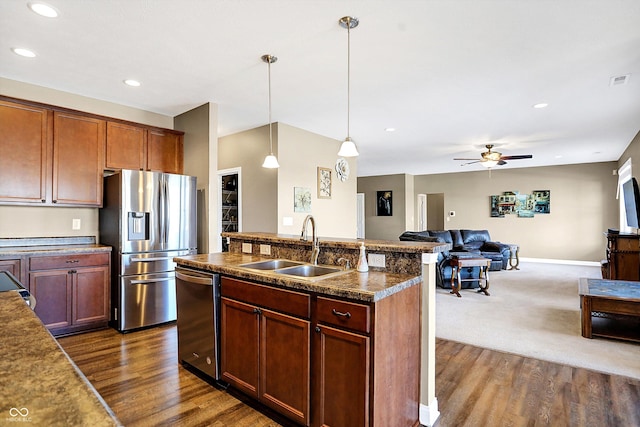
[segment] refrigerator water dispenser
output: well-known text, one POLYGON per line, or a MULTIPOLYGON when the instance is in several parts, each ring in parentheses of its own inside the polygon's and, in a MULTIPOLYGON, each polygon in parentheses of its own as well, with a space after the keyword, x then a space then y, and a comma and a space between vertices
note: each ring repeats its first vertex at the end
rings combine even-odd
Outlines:
POLYGON ((128 212, 128 241, 145 240, 149 240, 149 212, 128 212))

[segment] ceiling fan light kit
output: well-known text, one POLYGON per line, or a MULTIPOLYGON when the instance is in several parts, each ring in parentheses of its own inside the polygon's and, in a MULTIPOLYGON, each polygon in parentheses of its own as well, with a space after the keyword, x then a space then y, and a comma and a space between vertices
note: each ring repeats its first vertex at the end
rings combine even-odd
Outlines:
POLYGON ((481 159, 465 158, 454 158, 454 160, 468 160, 469 162, 461 164, 461 166, 469 165, 470 164, 479 163, 483 166, 489 169, 496 166, 500 166, 506 164, 506 160, 530 159, 534 156, 530 155, 517 155, 505 156, 501 153, 496 151, 492 151, 494 144, 488 144, 484 146, 487 148, 487 151, 481 153, 481 159))

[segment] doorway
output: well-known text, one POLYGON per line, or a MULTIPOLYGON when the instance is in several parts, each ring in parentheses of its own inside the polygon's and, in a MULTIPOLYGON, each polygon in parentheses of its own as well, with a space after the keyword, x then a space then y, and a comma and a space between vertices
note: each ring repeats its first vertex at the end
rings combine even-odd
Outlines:
MULTIPOLYGON (((241 170, 240 168, 229 169, 218 171, 218 186, 220 206, 220 210, 218 218, 218 226, 219 234, 223 232, 236 232, 241 231, 241 170)), ((228 239, 220 236, 220 250, 223 252, 228 252, 228 239)))
POLYGON ((445 224, 444 199, 444 193, 435 193, 431 194, 427 194, 426 199, 427 213, 426 218, 427 230, 445 230, 445 224))

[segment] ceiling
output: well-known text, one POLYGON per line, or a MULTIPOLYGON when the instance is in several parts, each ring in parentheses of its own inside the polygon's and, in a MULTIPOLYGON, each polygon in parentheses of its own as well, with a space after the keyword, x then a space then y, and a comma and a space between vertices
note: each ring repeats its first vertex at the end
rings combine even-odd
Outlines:
POLYGON ((640 129, 640 2, 636 0, 506 0, 500 1, 352 0, 44 0, 59 11, 59 18, 44 18, 30 11, 25 0, 0 0, 0 77, 24 82, 172 116, 209 102, 218 104, 220 137, 264 125, 268 122, 268 65, 261 60, 262 54, 274 54, 279 60, 271 66, 272 119, 338 140, 347 137, 347 30, 337 24, 342 15, 357 16, 361 24, 351 31, 350 135, 359 147, 358 176, 401 173, 424 174, 483 170, 479 164, 463 166, 454 157, 479 157, 488 142, 505 155, 533 154, 533 159, 510 161, 501 168, 616 161, 640 129), (12 47, 26 47, 37 53, 35 59, 15 56, 12 47), (626 84, 610 86, 611 77, 630 74, 626 84), (135 89, 122 84, 129 77, 143 83, 135 89), (548 108, 532 109, 536 103, 548 103, 548 108))

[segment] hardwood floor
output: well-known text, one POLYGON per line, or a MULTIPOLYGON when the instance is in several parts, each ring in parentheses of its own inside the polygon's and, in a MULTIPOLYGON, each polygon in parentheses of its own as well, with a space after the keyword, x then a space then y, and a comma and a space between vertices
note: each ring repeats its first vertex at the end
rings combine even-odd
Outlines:
MULTIPOLYGON (((640 426, 640 380, 590 371, 438 339, 436 349, 436 394, 441 414, 436 427, 479 426, 618 426, 623 427, 640 426)), ((221 390, 200 379, 177 362, 177 341, 175 325, 169 325, 122 335, 112 329, 59 338, 60 343, 125 426, 243 426, 260 427, 289 425, 286 421, 269 412, 271 418, 264 415, 265 409, 256 410, 253 404, 244 403, 242 396, 221 390)))

